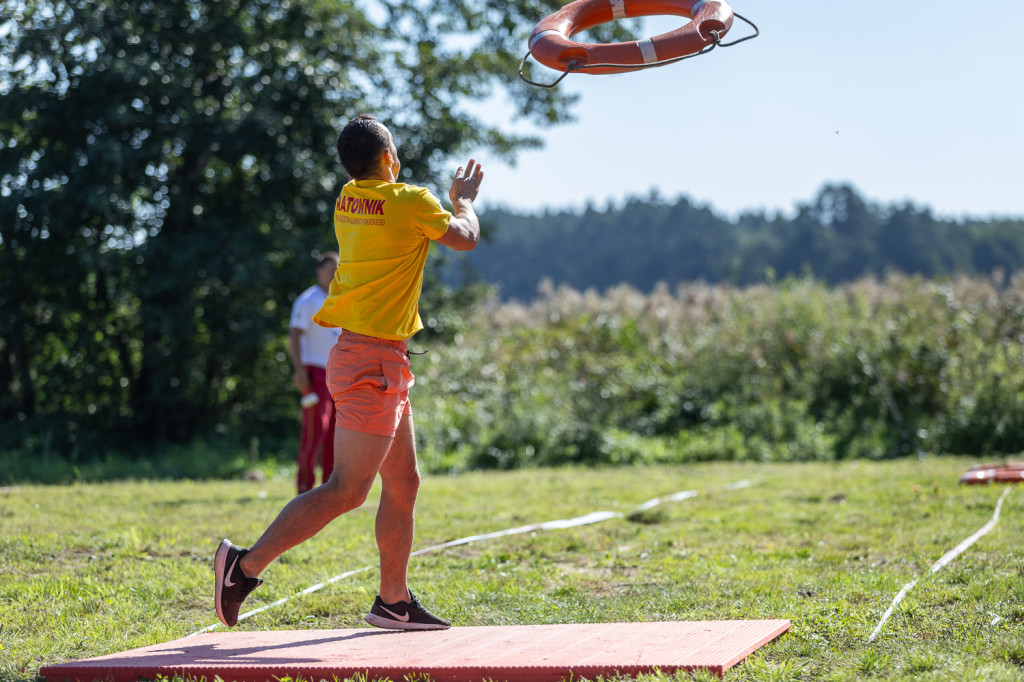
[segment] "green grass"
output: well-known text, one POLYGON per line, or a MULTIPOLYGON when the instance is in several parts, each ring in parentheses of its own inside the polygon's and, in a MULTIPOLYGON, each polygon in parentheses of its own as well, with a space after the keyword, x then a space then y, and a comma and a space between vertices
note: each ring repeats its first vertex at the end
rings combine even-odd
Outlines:
MULTIPOLYGON (((669 620, 788 618, 793 629, 727 673, 730 680, 1024 680, 1024 489, 1011 489, 995 529, 939 573, 928 573, 934 561, 990 520, 1003 487, 957 486, 957 476, 971 464, 965 459, 931 458, 878 463, 804 464, 705 464, 672 467, 532 470, 425 477, 417 514, 417 548, 473 534, 603 510, 621 511, 626 517, 583 527, 498 538, 413 558, 410 581, 429 606, 460 625, 669 620), (919 580, 873 643, 867 638, 901 586, 919 580), (631 514, 645 500, 688 489, 699 490, 698 497, 631 514), (754 481, 751 487, 726 491, 725 484, 743 479, 754 481)), ((213 623, 211 556, 221 537, 251 543, 293 493, 290 476, 263 482, 131 482, 61 486, 18 485, 0 491, 0 682, 34 681, 40 666, 106 654, 179 638, 213 623)), ((268 567, 265 583, 245 605, 250 609, 293 594, 318 581, 376 562, 372 528, 376 492, 367 503, 268 567)), ((239 629, 358 628, 376 590, 376 571, 367 571, 241 622, 239 629)), ((645 681, 692 679, 680 674, 644 676, 645 681)))

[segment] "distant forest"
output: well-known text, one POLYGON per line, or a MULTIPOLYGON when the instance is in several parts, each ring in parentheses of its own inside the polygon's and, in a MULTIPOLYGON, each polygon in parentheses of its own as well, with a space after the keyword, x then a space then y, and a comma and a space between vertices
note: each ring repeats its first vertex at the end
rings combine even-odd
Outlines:
MULTIPOLYGON (((831 284, 894 271, 931 278, 959 274, 988 276, 1001 270, 1007 273, 1024 268, 1024 218, 992 218, 937 219, 929 209, 908 203, 884 206, 865 200, 851 185, 825 185, 811 203, 798 205, 792 217, 761 212, 747 213, 732 221, 683 197, 667 203, 654 195, 603 209, 526 214, 492 208, 482 216, 486 241, 467 259, 473 278, 498 286, 501 299, 529 300, 535 298, 542 279, 581 290, 592 288, 602 291, 625 282, 646 292, 663 282, 671 286, 687 280, 746 285, 789 276, 813 276, 831 284)), ((465 272, 454 264, 447 271, 452 282, 465 272)))

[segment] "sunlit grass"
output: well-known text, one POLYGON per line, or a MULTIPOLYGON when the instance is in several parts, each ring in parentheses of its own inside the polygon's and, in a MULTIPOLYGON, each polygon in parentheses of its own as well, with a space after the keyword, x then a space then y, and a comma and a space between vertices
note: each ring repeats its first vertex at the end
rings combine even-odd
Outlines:
MULTIPOLYGON (((427 477, 418 507, 417 549, 475 534, 609 509, 624 517, 578 528, 514 535, 429 553, 412 560, 410 583, 429 607, 460 625, 770 618, 790 618, 792 630, 727 673, 734 680, 930 679, 1020 680, 1024 662, 1024 491, 1010 491, 995 529, 942 571, 929 575, 929 567, 944 553, 989 521, 1003 488, 957 486, 957 476, 971 464, 962 459, 932 458, 880 463, 730 464, 592 469, 572 468, 427 477), (899 589, 911 580, 919 580, 872 644, 866 640, 899 589), (645 500, 692 488, 698 496, 632 514, 645 500), (751 486, 727 490, 727 483, 749 479, 751 486)), ((262 482, 133 482, 63 486, 14 486, 0 494, 0 682, 29 682, 43 665, 106 654, 183 637, 217 621, 212 606, 212 554, 221 537, 250 544, 293 493, 290 476, 262 482)), ((246 608, 256 608, 341 573, 377 563, 371 525, 376 497, 269 567, 246 608)), ((240 630, 358 628, 376 590, 376 571, 371 569, 243 621, 240 630)), ((642 676, 648 682, 689 679, 679 674, 642 676)))

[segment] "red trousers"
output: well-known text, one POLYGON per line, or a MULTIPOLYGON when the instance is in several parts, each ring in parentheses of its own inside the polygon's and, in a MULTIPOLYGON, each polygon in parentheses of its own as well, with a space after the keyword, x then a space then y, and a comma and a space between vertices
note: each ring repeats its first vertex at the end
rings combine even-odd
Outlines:
POLYGON ((302 429, 298 455, 297 488, 299 494, 307 491, 316 486, 316 476, 317 454, 321 455, 320 460, 322 471, 321 482, 327 482, 333 470, 334 460, 335 405, 327 387, 325 369, 313 366, 304 366, 310 377, 312 390, 318 395, 319 401, 316 405, 302 409, 302 429))

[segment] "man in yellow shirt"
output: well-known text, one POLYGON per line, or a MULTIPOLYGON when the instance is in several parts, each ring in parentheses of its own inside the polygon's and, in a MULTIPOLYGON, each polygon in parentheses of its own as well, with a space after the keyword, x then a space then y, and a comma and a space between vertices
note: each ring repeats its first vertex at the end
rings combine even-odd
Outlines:
POLYGON ((336 407, 335 470, 328 482, 292 499, 251 548, 241 548, 224 539, 215 557, 217 615, 225 625, 234 626, 242 602, 262 581, 258 577, 269 563, 285 551, 313 536, 333 519, 362 505, 378 473, 383 482, 375 529, 380 558, 380 590, 365 620, 374 626, 395 629, 445 629, 451 624, 425 610, 407 586, 407 571, 413 539, 414 509, 419 483, 412 413, 407 392, 414 382, 405 341, 423 327, 418 310, 425 261, 431 240, 460 252, 475 249, 481 230, 473 206, 484 173, 472 158, 465 168, 459 167, 448 194, 454 209, 448 213, 427 189, 398 182, 400 163, 391 131, 370 115, 362 115, 349 122, 337 137, 338 157, 352 180, 344 186, 335 206, 334 225, 339 247, 339 264, 324 304, 313 318, 319 325, 344 329, 330 354, 326 379, 336 407))

